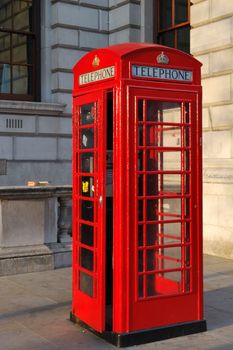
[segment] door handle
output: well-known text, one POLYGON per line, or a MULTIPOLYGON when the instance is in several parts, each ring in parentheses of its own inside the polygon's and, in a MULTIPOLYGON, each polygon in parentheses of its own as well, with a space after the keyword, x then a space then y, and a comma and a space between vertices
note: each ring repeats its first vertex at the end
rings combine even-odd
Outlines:
POLYGON ((102 206, 103 200, 102 194, 101 196, 100 194, 99 201, 100 206, 102 206))

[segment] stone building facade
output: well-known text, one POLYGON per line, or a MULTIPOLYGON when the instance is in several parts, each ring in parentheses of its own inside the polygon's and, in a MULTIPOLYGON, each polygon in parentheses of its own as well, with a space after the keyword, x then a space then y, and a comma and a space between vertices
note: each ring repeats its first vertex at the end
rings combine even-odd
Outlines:
POLYGON ((191 7, 191 51, 194 56, 203 63, 202 72, 203 98, 203 143, 204 177, 204 248, 207 253, 233 258, 233 146, 233 2, 225 0, 220 1, 216 0, 196 0, 191 7))
MULTIPOLYGON (((37 53, 39 57, 40 95, 37 101, 9 100, 0 97, 0 186, 24 185, 28 180, 49 181, 51 185, 65 185, 71 183, 71 122, 72 104, 71 100, 72 82, 72 68, 75 62, 87 52, 95 48, 102 47, 121 42, 137 41, 156 42, 156 19, 154 5, 158 0, 42 0, 40 8, 40 49, 37 53)), ((232 213, 233 203, 233 2, 228 0, 192 0, 191 10, 191 32, 190 37, 191 53, 203 63, 202 75, 203 95, 204 196, 204 235, 206 252, 233 258, 233 217, 232 213)))

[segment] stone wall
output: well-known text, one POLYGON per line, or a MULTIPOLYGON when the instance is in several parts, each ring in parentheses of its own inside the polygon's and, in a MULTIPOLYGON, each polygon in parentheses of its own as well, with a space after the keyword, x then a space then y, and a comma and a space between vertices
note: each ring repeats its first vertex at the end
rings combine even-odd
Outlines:
POLYGON ((67 104, 66 111, 71 114, 71 95, 73 82, 72 69, 74 65, 84 54, 93 49, 103 47, 121 42, 136 41, 140 41, 140 0, 131 0, 125 1, 121 0, 102 0, 98 1, 90 0, 69 1, 65 0, 51 0, 51 9, 48 7, 47 11, 51 11, 51 65, 51 85, 52 101, 67 104))
POLYGON ((5 161, 6 165, 4 169, 0 169, 0 186, 21 185, 25 185, 27 181, 31 180, 42 181, 48 181, 50 184, 57 185, 71 184, 71 117, 65 114, 65 105, 59 104, 12 101, 0 101, 0 159, 5 161))
POLYGON ((203 147, 204 169, 204 248, 207 253, 233 258, 233 217, 232 213, 233 203, 233 2, 226 0, 194 0, 191 9, 191 50, 193 55, 203 63, 202 74, 203 96, 203 147))
POLYGON ((151 8, 153 0, 142 0, 142 8, 140 0, 42 0, 41 5, 41 102, 33 103, 28 102, 0 101, 0 162, 4 160, 4 166, 0 166, 0 186, 15 185, 23 185, 29 180, 49 181, 51 185, 71 184, 71 131, 72 91, 73 79, 72 68, 79 58, 92 49, 102 47, 121 42, 138 41, 151 37, 151 28, 146 23, 144 14, 152 13, 151 8))

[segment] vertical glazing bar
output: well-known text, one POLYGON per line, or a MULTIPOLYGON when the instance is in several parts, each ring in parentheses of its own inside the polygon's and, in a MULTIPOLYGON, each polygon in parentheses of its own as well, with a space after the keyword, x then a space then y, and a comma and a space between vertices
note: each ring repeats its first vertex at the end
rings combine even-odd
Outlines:
POLYGON ((192 141, 193 125, 193 120, 191 107, 191 103, 189 101, 188 106, 187 116, 189 123, 189 146, 191 149, 191 151, 188 151, 189 156, 188 157, 188 170, 190 171, 189 182, 190 199, 189 203, 189 207, 190 211, 189 216, 190 220, 189 229, 190 255, 190 264, 191 268, 190 275, 190 291, 194 290, 193 289, 193 237, 193 192, 192 188, 193 184, 193 171, 192 167, 193 161, 193 148, 192 150, 193 145, 192 141))
MULTIPOLYGON (((160 175, 159 194, 162 195, 164 191, 164 177, 163 173, 164 167, 164 156, 162 151, 160 154, 159 161, 160 159, 159 170, 161 171, 160 175)), ((163 124, 164 120, 163 115, 163 109, 161 108, 162 109, 158 109, 158 115, 159 113, 157 120, 161 123, 159 127, 160 129, 159 134, 160 132, 159 138, 160 142, 159 147, 163 147, 163 124)), ((159 244, 164 246, 164 227, 163 220, 164 222, 164 217, 163 215, 158 218, 161 222, 160 227, 160 240, 159 244)), ((160 268, 164 270, 164 251, 162 247, 160 250, 160 257, 162 254, 162 258, 160 264, 160 268)), ((162 196, 159 201, 159 213, 163 213, 164 199, 163 201, 162 196)))
POLYGON ((185 245, 184 247, 185 239, 185 221, 184 223, 185 215, 185 203, 186 199, 184 198, 185 192, 185 173, 184 175, 185 167, 185 153, 184 149, 185 145, 185 129, 184 125, 185 119, 184 103, 182 101, 181 106, 181 136, 181 172, 182 170, 181 179, 181 196, 182 194, 181 203, 181 217, 182 221, 181 226, 181 245, 182 243, 181 252, 181 256, 182 276, 181 284, 182 286, 182 290, 184 293, 186 289, 185 286, 185 245))
MULTIPOLYGON (((145 273, 146 269, 146 252, 145 248, 146 244, 146 226, 145 221, 146 223, 147 207, 147 201, 145 200, 146 196, 146 185, 147 177, 144 173, 143 178, 143 199, 144 197, 143 204, 143 274, 144 272, 143 279, 143 293, 145 298, 146 296, 146 277, 145 273)), ((146 149, 146 122, 147 110, 146 101, 147 100, 143 99, 143 125, 142 129, 143 137, 143 171, 146 171, 147 167, 147 158, 146 149)))

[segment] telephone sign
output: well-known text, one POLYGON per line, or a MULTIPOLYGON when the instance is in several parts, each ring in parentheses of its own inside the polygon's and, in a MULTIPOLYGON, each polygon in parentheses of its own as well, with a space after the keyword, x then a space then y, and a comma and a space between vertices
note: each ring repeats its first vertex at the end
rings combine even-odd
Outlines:
POLYGON ((135 77, 151 78, 169 80, 181 81, 188 82, 192 82, 192 71, 177 69, 166 68, 145 66, 136 65, 132 65, 132 76, 135 77))
POLYGON ((159 45, 130 43, 116 45, 91 51, 74 66, 73 113, 73 295, 71 318, 117 346, 128 346, 207 330, 203 316, 202 228, 202 153, 200 141, 201 133, 201 106, 200 63, 190 55, 175 49, 159 45))

